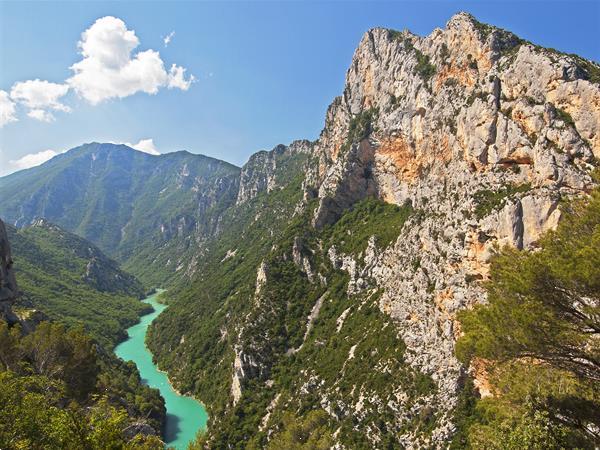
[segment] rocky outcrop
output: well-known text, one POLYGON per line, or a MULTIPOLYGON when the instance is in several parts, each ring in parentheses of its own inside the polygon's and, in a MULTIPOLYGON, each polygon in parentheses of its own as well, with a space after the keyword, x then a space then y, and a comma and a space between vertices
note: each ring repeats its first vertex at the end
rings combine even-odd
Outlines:
POLYGON ((7 234, 4 222, 0 219, 0 319, 12 323, 19 321, 12 311, 11 306, 18 295, 18 290, 13 267, 13 263, 10 245, 7 234))
POLYGON ((242 168, 240 177, 239 190, 236 203, 239 205, 255 197, 262 192, 271 192, 278 184, 277 174, 283 169, 285 170, 285 165, 280 167, 281 164, 285 164, 286 158, 281 158, 282 155, 291 156, 298 153, 310 153, 312 150, 312 145, 309 141, 303 140, 293 141, 289 146, 279 145, 270 151, 261 151, 253 154, 242 168))
POLYGON ((231 393, 234 405, 238 403, 242 395, 242 390, 246 379, 256 377, 260 372, 259 364, 254 360, 252 356, 246 353, 240 348, 235 348, 235 355, 232 378, 231 393))

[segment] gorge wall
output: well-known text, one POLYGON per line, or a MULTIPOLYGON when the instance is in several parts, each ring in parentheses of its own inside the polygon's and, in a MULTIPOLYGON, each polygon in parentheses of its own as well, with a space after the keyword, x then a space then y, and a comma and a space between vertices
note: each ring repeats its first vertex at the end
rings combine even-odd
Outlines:
POLYGON ((10 245, 4 222, 0 219, 0 319, 4 320, 10 323, 16 322, 18 320, 12 311, 11 305, 18 296, 18 290, 13 268, 13 263, 10 245))
MULTIPOLYGON (((371 29, 362 37, 348 69, 343 93, 327 109, 323 131, 315 142, 301 140, 254 154, 242 168, 182 151, 157 157, 109 144, 89 144, 68 152, 37 168, 0 178, 0 195, 10 200, 0 207, 0 214, 14 225, 34 224, 38 217, 61 218, 63 228, 82 234, 120 261, 146 284, 168 286, 170 305, 149 329, 148 345, 178 390, 195 394, 207 407, 211 423, 204 441, 215 448, 278 446, 280 434, 292 423, 315 425, 325 448, 439 448, 446 447, 456 433, 456 408, 469 371, 485 395, 485 377, 458 362, 453 350, 459 331, 456 313, 486 300, 483 287, 494 251, 507 245, 526 251, 535 250, 539 236, 559 223, 562 200, 585 195, 596 185, 591 175, 600 157, 600 65, 582 58, 537 46, 507 31, 481 23, 463 12, 426 37, 380 28, 371 29), (87 181, 71 192, 67 189, 74 177, 87 181)), ((2 296, 11 296, 10 254, 2 239, 2 296)))
POLYGON ((427 37, 377 28, 364 34, 348 70, 343 95, 335 99, 327 111, 324 129, 316 142, 299 141, 254 155, 243 168, 236 205, 224 215, 219 236, 194 269, 198 275, 191 285, 174 291, 173 305, 153 326, 149 344, 178 386, 197 394, 208 405, 212 420, 206 440, 216 446, 239 440, 268 446, 290 411, 301 419, 309 410, 322 410, 336 424, 331 430, 330 441, 349 448, 362 445, 402 445, 409 448, 443 447, 455 434, 454 411, 467 369, 454 356, 454 342, 460 331, 455 320, 457 311, 486 300, 482 282, 486 280, 493 251, 505 245, 532 250, 542 233, 558 224, 561 200, 589 192, 595 184, 590 175, 600 156, 600 69, 596 63, 533 45, 506 31, 479 22, 462 12, 427 37), (217 375, 226 379, 215 386, 202 380, 217 375))

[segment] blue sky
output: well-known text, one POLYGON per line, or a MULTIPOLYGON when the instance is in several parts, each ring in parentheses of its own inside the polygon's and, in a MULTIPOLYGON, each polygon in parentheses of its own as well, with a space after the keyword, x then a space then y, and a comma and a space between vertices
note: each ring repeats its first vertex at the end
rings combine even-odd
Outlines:
POLYGON ((465 9, 481 21, 508 29, 533 42, 600 61, 600 2, 555 1, 479 2, 208 2, 8 2, 0 0, 0 89, 9 93, 16 83, 38 79, 60 85, 75 74, 70 67, 84 59, 77 47, 83 33, 98 19, 109 15, 121 19, 128 31, 134 31, 139 43, 131 55, 152 49, 158 52, 165 68, 156 95, 140 92, 120 98, 109 96, 91 104, 88 90, 70 91, 58 102, 38 108, 24 85, 22 94, 31 104, 15 103, 14 122, 5 124, 0 130, 0 176, 21 167, 11 162, 30 154, 46 151, 59 152, 89 141, 138 143, 141 139, 152 139, 155 148, 163 153, 182 149, 215 157, 240 165, 255 151, 302 138, 315 139, 322 128, 326 109, 333 98, 342 92, 345 73, 355 48, 364 32, 373 26, 406 29, 425 36, 435 27, 443 27, 452 14, 465 9), (176 72, 169 73, 172 64, 187 70, 169 90, 168 86, 176 72), (54 117, 54 121, 44 122, 27 116, 34 108, 39 119, 54 117), (166 47, 163 38, 174 31, 171 41, 166 47), (196 82, 185 88, 191 74, 196 82))

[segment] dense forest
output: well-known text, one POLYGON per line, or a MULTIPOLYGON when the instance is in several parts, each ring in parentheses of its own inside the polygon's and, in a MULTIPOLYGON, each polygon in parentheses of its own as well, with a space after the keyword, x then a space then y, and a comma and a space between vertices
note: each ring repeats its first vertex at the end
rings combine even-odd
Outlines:
POLYGON ((118 341, 126 337, 126 328, 136 323, 140 315, 150 310, 149 306, 139 301, 145 290, 136 278, 120 269, 116 262, 107 257, 94 245, 82 238, 46 221, 40 220, 31 226, 19 229, 7 225, 8 236, 16 262, 14 266, 17 282, 23 294, 14 310, 24 317, 36 310, 49 318, 72 326, 83 325, 86 331, 107 349, 111 350, 118 341))
POLYGON ((2 235, 2 277, 15 275, 20 296, 2 300, 5 314, 7 302, 11 325, 0 319, 0 449, 49 449, 164 448, 159 435, 164 427, 166 410, 158 391, 145 386, 134 363, 121 361, 112 352, 113 345, 124 335, 126 327, 136 322, 141 314, 149 308, 137 298, 144 292, 141 285, 134 277, 120 270, 117 264, 105 256, 92 244, 45 221, 39 221, 34 225, 20 230, 7 226, 7 236, 2 235))

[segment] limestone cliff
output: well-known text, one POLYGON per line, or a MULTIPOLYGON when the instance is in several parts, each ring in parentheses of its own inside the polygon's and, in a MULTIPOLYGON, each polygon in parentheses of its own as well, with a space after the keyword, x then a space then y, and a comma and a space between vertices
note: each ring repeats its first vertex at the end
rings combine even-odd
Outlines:
POLYGON ((208 405, 212 420, 207 439, 218 446, 236 437, 264 445, 281 429, 282 417, 290 410, 300 418, 309 409, 323 409, 335 424, 331 437, 340 448, 375 447, 444 448, 455 433, 454 411, 466 370, 454 356, 457 311, 486 300, 481 284, 488 277, 489 261, 496 248, 505 245, 531 250, 542 233, 559 223, 561 199, 586 194, 595 184, 590 174, 600 158, 600 66, 584 59, 535 46, 506 31, 479 22, 463 12, 426 37, 379 28, 369 30, 361 40, 347 73, 343 95, 335 99, 327 111, 324 128, 316 143, 301 142, 254 155, 243 169, 236 205, 229 211, 216 243, 204 253, 197 274, 203 272, 153 325, 149 344, 178 386, 196 393, 208 405), (214 374, 227 381, 214 385, 214 374), (295 155, 293 171, 287 163, 295 155))
MULTIPOLYGON (((363 260, 349 266, 351 279, 369 280, 362 286, 384 288, 379 307, 393 318, 408 348, 409 362, 434 378, 439 388, 436 405, 451 413, 462 370, 452 351, 457 331, 454 318, 457 311, 485 298, 479 282, 487 277, 489 259, 496 246, 508 245, 531 249, 542 232, 555 226, 560 217, 560 198, 584 193, 594 186, 589 174, 600 155, 600 96, 599 65, 527 43, 510 33, 478 22, 471 16, 462 12, 426 37, 383 29, 371 29, 362 38, 348 72, 343 96, 334 101, 327 114, 325 128, 315 146, 321 162, 312 175, 319 199, 313 222, 317 227, 335 221, 346 208, 366 196, 376 195, 387 202, 402 205, 408 200, 425 215, 408 221, 397 241, 382 252, 365 252, 363 260), (369 114, 367 126, 357 141, 347 138, 363 115, 369 114)), ((447 439, 453 430, 450 422, 442 420, 431 436, 435 442, 447 439)))
POLYGON ((18 320, 12 311, 11 306, 12 302, 18 297, 18 291, 13 268, 13 263, 10 245, 4 223, 0 218, 0 319, 10 322, 14 322, 18 320))

